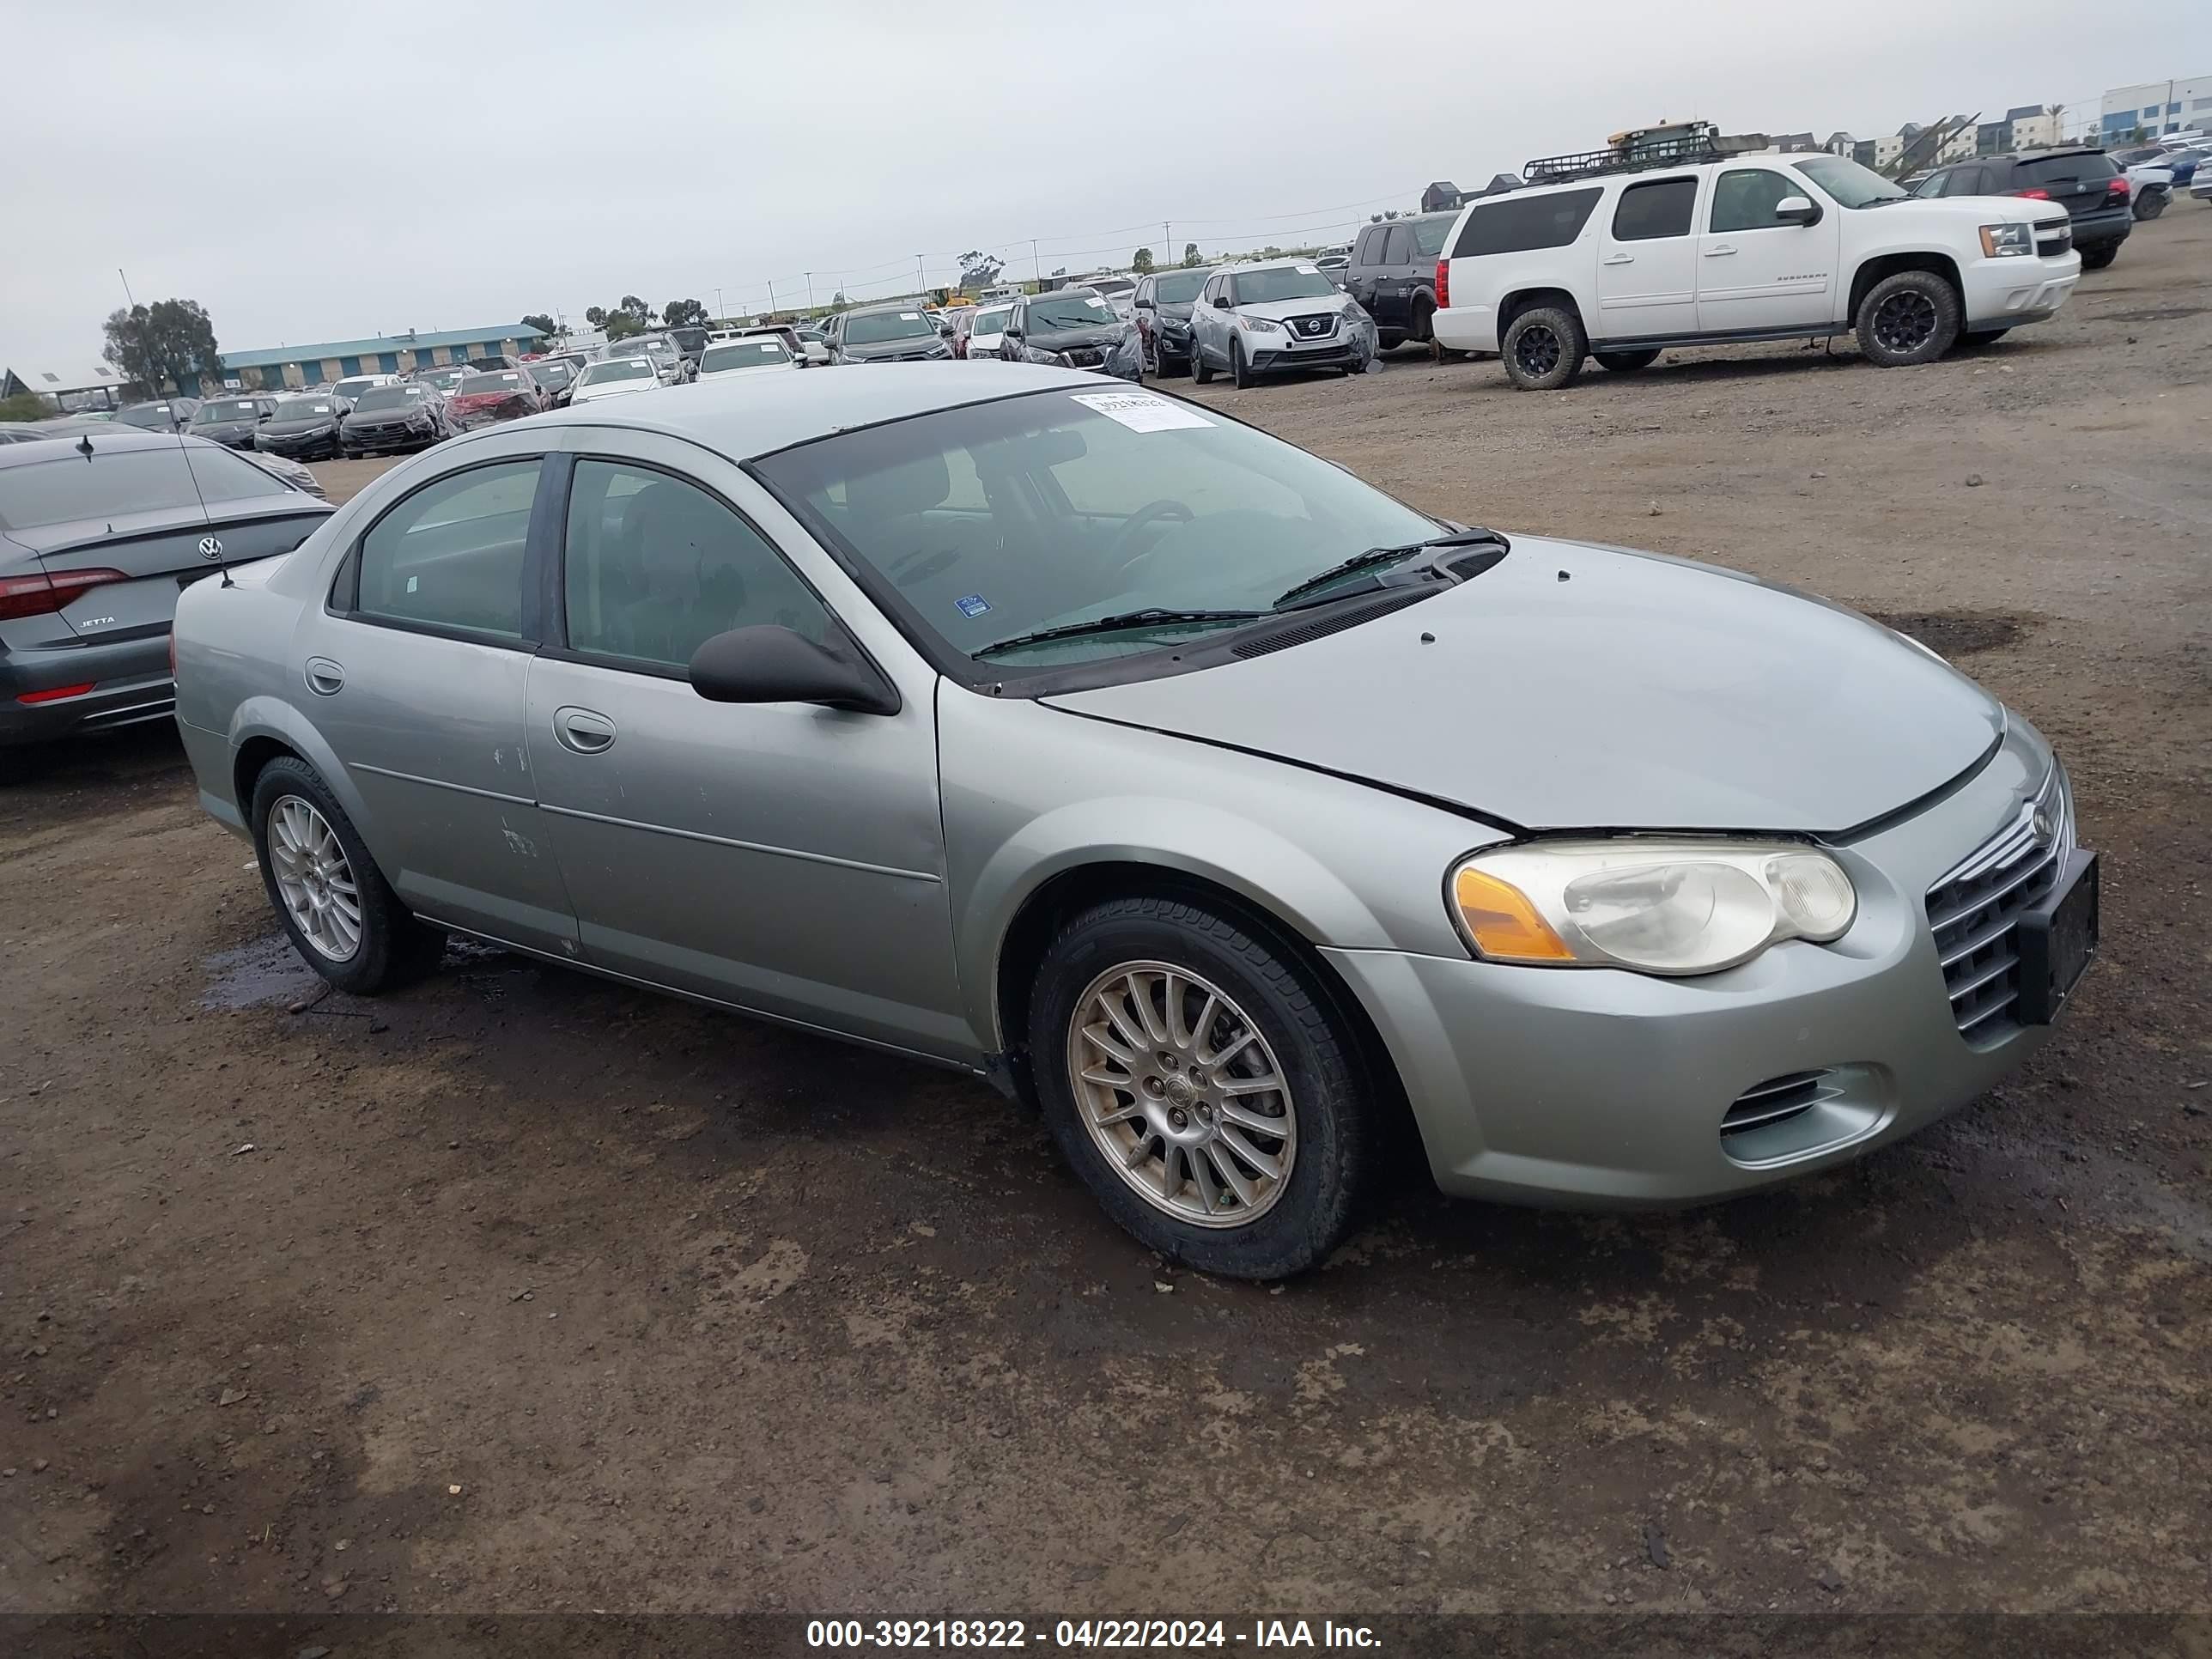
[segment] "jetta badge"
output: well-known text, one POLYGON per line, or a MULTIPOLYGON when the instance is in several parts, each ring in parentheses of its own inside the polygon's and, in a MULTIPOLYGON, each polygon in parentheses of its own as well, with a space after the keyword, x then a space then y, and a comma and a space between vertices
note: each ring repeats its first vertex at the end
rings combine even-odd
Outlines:
POLYGON ((224 550, 221 539, 214 536, 207 536, 198 539, 198 550, 202 558, 210 561, 220 560, 224 550))

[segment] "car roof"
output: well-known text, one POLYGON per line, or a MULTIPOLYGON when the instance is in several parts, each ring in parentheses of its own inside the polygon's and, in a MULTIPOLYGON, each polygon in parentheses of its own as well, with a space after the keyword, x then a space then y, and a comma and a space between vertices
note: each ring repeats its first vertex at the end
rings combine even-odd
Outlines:
POLYGON ((598 404, 532 417, 541 425, 617 426, 674 435, 740 462, 851 429, 1056 387, 1097 392, 1102 386, 1097 375, 1035 365, 1003 363, 974 364, 947 361, 895 365, 862 373, 823 372, 766 377, 741 389, 704 382, 666 389, 659 395, 603 409, 598 404))
POLYGON ((1214 268, 1221 271, 1237 273, 1269 269, 1287 268, 1316 263, 1313 258, 1303 255, 1292 255, 1267 259, 1228 264, 1214 268))
POLYGON ((166 432, 150 432, 125 426, 109 433, 88 426, 78 437, 57 435, 44 440, 0 446, 0 469, 54 459, 68 453, 83 454, 80 446, 89 441, 94 454, 171 447, 181 443, 204 450, 222 448, 207 440, 166 432))

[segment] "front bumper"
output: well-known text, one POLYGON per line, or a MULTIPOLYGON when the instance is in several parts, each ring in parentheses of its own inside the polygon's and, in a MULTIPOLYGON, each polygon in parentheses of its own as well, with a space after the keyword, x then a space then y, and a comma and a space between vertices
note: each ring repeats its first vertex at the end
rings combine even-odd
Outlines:
POLYGON ((1254 349, 1250 361, 1253 372, 1261 374, 1328 368, 1363 368, 1373 353, 1356 343, 1340 337, 1310 345, 1300 344, 1271 349, 1254 349))
POLYGON ((132 640, 0 653, 0 748, 58 740, 77 735, 170 717, 174 708, 174 686, 168 665, 168 636, 167 631, 132 640), (49 701, 23 703, 21 696, 62 690, 88 684, 90 690, 49 701))
POLYGON ((1977 259, 1967 263, 1960 270, 1965 330, 1969 332, 2006 328, 2050 318, 2062 307, 2079 282, 2082 266, 2079 252, 2070 250, 2056 255, 1977 259))
POLYGON ((1727 1198, 1850 1159, 1922 1127, 1989 1090, 2043 1043, 2050 1028, 2017 1025, 1970 1045, 1955 1024, 1926 909, 1927 890, 2015 815, 2049 765, 2047 749, 2022 725, 1977 776, 1951 797, 1908 821, 1834 850, 1858 887, 1861 910, 1850 932, 1829 946, 1792 941, 1725 973, 1675 981, 1608 969, 1544 969, 1390 951, 1328 950, 1324 953, 1368 1012, 1398 1068, 1439 1185, 1449 1193, 1565 1206, 1669 1206, 1727 1198), (1781 1079, 1814 1074, 1817 1103, 1790 1119, 1723 1138, 1722 1121, 1738 1100, 1781 1079))
POLYGON ((300 437, 271 437, 264 434, 257 440, 254 447, 262 452, 293 459, 309 459, 320 455, 336 455, 341 447, 337 429, 332 428, 300 437))
MULTIPOLYGON (((343 447, 357 454, 368 454, 401 452, 428 447, 436 441, 435 429, 402 428, 396 430, 368 432, 349 431, 343 434, 343 447)), ((460 423, 465 428, 470 424, 465 419, 460 423)), ((483 423, 492 423, 488 417, 483 423)))

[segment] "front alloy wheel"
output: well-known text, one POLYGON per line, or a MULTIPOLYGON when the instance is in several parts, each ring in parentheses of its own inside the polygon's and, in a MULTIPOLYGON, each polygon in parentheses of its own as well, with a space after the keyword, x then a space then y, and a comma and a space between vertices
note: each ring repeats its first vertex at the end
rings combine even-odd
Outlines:
POLYGON ((1241 1227, 1265 1213, 1283 1194, 1297 1153, 1297 1113, 1291 1089, 1271 1047, 1251 1018, 1211 981, 1188 970, 1161 961, 1118 964, 1094 980, 1079 998, 1067 1036, 1067 1065, 1085 1127, 1112 1170, 1147 1203, 1182 1221, 1204 1227, 1241 1227))

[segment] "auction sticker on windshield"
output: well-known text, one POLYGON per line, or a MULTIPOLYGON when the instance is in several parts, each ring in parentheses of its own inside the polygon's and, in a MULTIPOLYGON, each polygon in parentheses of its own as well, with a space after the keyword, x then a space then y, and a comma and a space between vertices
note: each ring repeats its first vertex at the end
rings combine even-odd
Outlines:
POLYGON ((1146 433, 1173 429, 1207 428, 1216 423, 1194 410, 1167 399, 1147 393, 1072 393, 1073 400, 1085 405, 1134 431, 1146 433))

